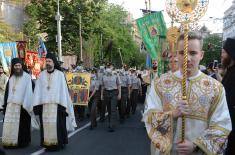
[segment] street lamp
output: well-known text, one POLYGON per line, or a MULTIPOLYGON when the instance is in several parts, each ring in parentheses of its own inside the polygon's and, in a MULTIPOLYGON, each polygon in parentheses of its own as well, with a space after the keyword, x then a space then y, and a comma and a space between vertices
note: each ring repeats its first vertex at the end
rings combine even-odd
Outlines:
POLYGON ((57 37, 58 49, 58 53, 59 61, 62 61, 62 50, 61 39, 62 41, 61 34, 61 24, 62 16, 60 15, 59 8, 59 0, 57 0, 57 4, 58 8, 57 9, 57 13, 55 17, 55 18, 57 21, 57 37))

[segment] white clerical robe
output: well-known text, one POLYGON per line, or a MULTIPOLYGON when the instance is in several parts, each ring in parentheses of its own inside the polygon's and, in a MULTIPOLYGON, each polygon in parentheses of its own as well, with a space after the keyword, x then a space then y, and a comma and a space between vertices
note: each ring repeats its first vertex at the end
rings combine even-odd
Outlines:
POLYGON ((64 73, 55 69, 53 73, 50 74, 45 70, 41 73, 39 78, 36 82, 34 93, 33 106, 48 104, 58 104, 66 108, 66 111, 68 115, 68 117, 66 117, 66 127, 68 131, 73 131, 76 126, 77 126, 75 121, 73 105, 70 97, 64 73))
POLYGON ((3 72, 0 76, 0 109, 4 108, 2 107, 4 103, 4 98, 5 90, 8 79, 8 78, 3 72))
POLYGON ((27 145, 30 141, 30 130, 31 132, 30 125, 32 120, 32 126, 34 127, 38 127, 35 117, 34 118, 32 99, 33 94, 32 87, 32 83, 30 75, 24 72, 23 71, 23 75, 19 77, 17 77, 14 75, 10 77, 9 82, 7 96, 6 94, 7 99, 6 110, 4 119, 3 128, 2 140, 3 146, 14 146, 27 145), (24 128, 25 132, 21 132, 20 128, 24 128), (26 140, 21 136, 27 136, 28 140, 26 140), (25 109, 28 112, 24 112, 25 109), (26 135, 21 135, 21 134, 25 134, 26 135), (23 109, 21 107, 22 105, 23 109))
POLYGON ((23 76, 18 79, 13 75, 9 80, 9 87, 8 98, 7 103, 14 103, 20 105, 22 105, 24 109, 26 109, 28 113, 31 113, 33 109, 32 99, 33 95, 32 87, 32 83, 30 75, 24 72, 23 71, 23 76))
MULTIPOLYGON (((191 110, 190 115, 186 116, 185 129, 185 139, 186 139, 192 142, 201 149, 193 154, 222 154, 225 148, 225 144, 228 136, 231 130, 231 122, 226 102, 225 91, 221 83, 199 71, 197 75, 188 79, 187 82, 187 98, 189 106, 191 110)), ((151 155, 166 154, 177 154, 176 147, 176 143, 180 141, 181 129, 181 118, 173 119, 172 112, 177 106, 178 103, 182 96, 182 76, 180 71, 173 73, 167 73, 163 75, 158 79, 156 79, 152 85, 146 100, 147 103, 143 117, 143 121, 145 122, 147 133, 151 140, 151 155)))

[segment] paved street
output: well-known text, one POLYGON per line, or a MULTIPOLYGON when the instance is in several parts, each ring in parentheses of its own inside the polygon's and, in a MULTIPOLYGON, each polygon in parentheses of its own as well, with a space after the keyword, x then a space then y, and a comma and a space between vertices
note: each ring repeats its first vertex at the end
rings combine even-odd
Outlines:
MULTIPOLYGON (((135 115, 131 115, 131 117, 123 124, 119 124, 115 132, 111 133, 107 131, 107 122, 102 123, 98 123, 98 127, 94 130, 90 130, 89 127, 88 120, 82 121, 84 122, 79 123, 79 127, 74 132, 69 134, 69 143, 63 151, 57 152, 47 152, 42 148, 40 146, 39 131, 32 131, 32 142, 30 146, 26 148, 21 149, 5 150, 8 155, 37 155, 41 154, 46 155, 60 155, 64 154, 71 155, 150 155, 149 148, 149 142, 144 126, 144 124, 140 122, 141 116, 140 110, 142 106, 139 106, 135 115)), ((0 123, 1 127, 1 135, 2 133, 2 122, 0 123)))

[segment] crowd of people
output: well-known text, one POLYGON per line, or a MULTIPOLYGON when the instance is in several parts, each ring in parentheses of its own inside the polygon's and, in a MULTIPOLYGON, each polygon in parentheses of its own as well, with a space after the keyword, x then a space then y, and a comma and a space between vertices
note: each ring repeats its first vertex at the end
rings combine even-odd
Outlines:
POLYGON ((27 73, 27 70, 24 70, 24 64, 20 58, 14 58, 11 62, 11 73, 9 77, 4 73, 2 66, 0 68, 1 96, 1 109, 4 115, 2 138, 2 146, 9 149, 14 148, 25 147, 29 145, 31 141, 31 128, 35 128, 40 130, 40 135, 41 146, 46 148, 49 151, 53 151, 63 149, 68 142, 68 132, 74 130, 77 126, 77 122, 83 121, 86 113, 90 118, 91 123, 90 130, 94 129, 97 125, 97 117, 100 116, 100 122, 106 121, 105 113, 108 112, 107 122, 108 122, 107 128, 109 132, 114 132, 118 122, 121 124, 125 122, 126 119, 135 114, 139 96, 142 96, 142 86, 141 79, 134 68, 128 69, 126 65, 121 69, 113 69, 113 65, 109 63, 105 66, 102 66, 98 69, 95 68, 89 71, 84 70, 81 66, 76 67, 72 72, 82 73, 87 72, 91 73, 90 91, 89 102, 88 106, 77 106, 72 104, 65 75, 54 53, 48 53, 46 56, 46 65, 44 69, 37 80, 32 80, 31 75, 27 73), (99 115, 97 116, 97 111, 99 115))
POLYGON ((74 67, 70 72, 77 73, 89 72, 91 76, 90 87, 90 93, 88 106, 83 106, 73 105, 69 92, 65 74, 54 53, 47 53, 46 58, 46 65, 44 69, 37 80, 32 80, 31 76, 23 69, 23 61, 19 58, 14 58, 11 62, 11 73, 9 77, 4 74, 3 67, 0 67, 0 107, 4 115, 2 138, 2 144, 4 148, 12 148, 25 147, 29 145, 31 140, 31 127, 40 129, 41 144, 46 150, 51 151, 63 149, 68 142, 68 132, 74 130, 77 126, 77 122, 83 121, 85 117, 89 118, 91 123, 90 130, 94 130, 97 126, 97 117, 99 117, 99 123, 107 122, 107 128, 108 132, 113 132, 117 129, 117 125, 123 124, 131 115, 135 115, 138 103, 146 104, 143 113, 143 119, 148 135, 151 140, 151 155, 164 154, 224 154, 229 155, 235 150, 233 149, 235 137, 234 130, 235 110, 234 100, 235 85, 234 81, 235 77, 235 39, 228 38, 224 44, 221 57, 221 65, 216 61, 209 63, 206 69, 200 66, 200 62, 203 58, 204 54, 202 50, 202 45, 203 41, 200 35, 194 32, 189 33, 186 89, 187 95, 183 96, 182 86, 183 72, 184 46, 184 35, 179 36, 177 47, 177 54, 173 57, 169 57, 169 61, 174 61, 173 65, 169 63, 169 71, 159 77, 158 70, 158 60, 152 60, 152 68, 148 70, 138 70, 124 65, 119 69, 115 69, 111 63, 90 70, 86 70, 81 66, 74 67), (185 117, 185 128, 182 129, 182 117, 185 117), (185 140, 181 139, 182 130, 185 131, 185 140), (107 111, 109 117, 105 117, 107 111))
POLYGON ((75 105, 75 115, 77 120, 83 121, 85 117, 90 117, 91 123, 90 130, 94 129, 97 125, 96 119, 98 115, 100 118, 99 122, 105 122, 105 113, 108 112, 108 131, 112 132, 115 131, 115 127, 118 121, 122 125, 128 117, 136 112, 137 103, 144 103, 144 99, 143 95, 142 90, 146 90, 148 84, 144 82, 141 76, 141 71, 138 71, 134 68, 128 68, 127 65, 123 65, 123 68, 119 69, 114 69, 114 67, 111 63, 107 63, 105 66, 101 66, 98 68, 94 68, 89 71, 85 70, 83 67, 79 66, 75 68, 72 72, 79 73, 89 72, 91 74, 90 94, 89 100, 88 107, 84 106, 79 106, 75 105))

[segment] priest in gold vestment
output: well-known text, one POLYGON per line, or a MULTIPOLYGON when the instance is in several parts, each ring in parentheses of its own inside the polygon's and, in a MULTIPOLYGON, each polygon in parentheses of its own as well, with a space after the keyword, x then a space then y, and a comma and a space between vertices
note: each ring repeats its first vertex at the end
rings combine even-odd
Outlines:
POLYGON ((213 155, 222 154, 226 146, 227 138, 231 130, 231 122, 229 114, 225 95, 225 91, 221 83, 199 71, 198 67, 200 62, 203 57, 202 45, 203 45, 201 36, 194 32, 189 33, 188 51, 187 80, 186 84, 187 96, 187 101, 182 100, 182 85, 184 46, 184 36, 182 35, 178 38, 177 55, 179 62, 179 70, 175 72, 171 72, 164 74, 159 78, 154 80, 151 84, 150 91, 147 97, 145 111, 143 117, 148 135, 151 140, 151 155, 166 154, 172 154, 170 155, 178 154, 183 155, 204 154, 213 155), (185 116, 185 141, 181 141, 181 129, 182 116, 185 116))

